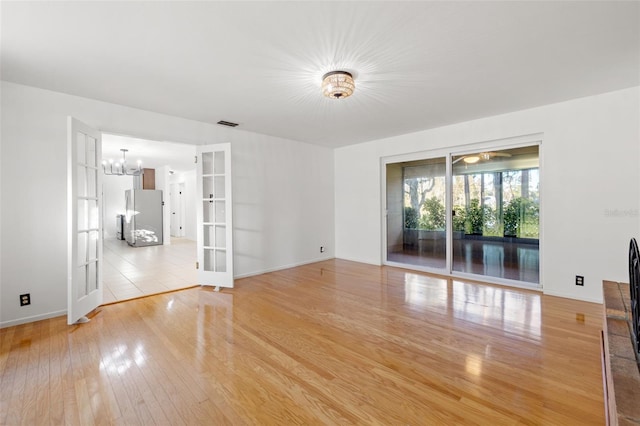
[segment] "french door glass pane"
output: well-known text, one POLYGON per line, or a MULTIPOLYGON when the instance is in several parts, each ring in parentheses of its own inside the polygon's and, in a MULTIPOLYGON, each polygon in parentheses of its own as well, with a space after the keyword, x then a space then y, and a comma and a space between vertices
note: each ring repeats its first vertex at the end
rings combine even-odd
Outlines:
POLYGON ((78 200, 77 219, 77 224, 78 230, 87 230, 89 221, 88 218, 88 200, 78 200))
POLYGON ((218 151, 214 153, 214 173, 217 174, 224 174, 225 172, 225 152, 223 151, 218 151))
POLYGON ((214 220, 214 205, 213 201, 203 201, 203 222, 206 223, 212 223, 214 220))
POLYGON ((87 188, 86 197, 97 197, 97 170, 88 168, 86 169, 87 181, 87 188))
POLYGON ((215 201, 215 222, 218 223, 224 223, 225 221, 225 201, 223 200, 219 200, 215 201))
POLYGON ((206 176, 202 178, 203 186, 203 192, 202 197, 206 199, 213 198, 214 198, 213 181, 213 176, 206 176))
POLYGON ((77 256, 77 262, 78 266, 86 265, 87 260, 87 243, 88 245, 87 236, 87 232, 79 232, 77 235, 78 239, 77 256))
POLYGON ((98 229, 98 217, 99 219, 98 212, 99 214, 98 207, 98 201, 94 200, 87 200, 88 223, 89 228, 94 229, 98 229))
POLYGON ((205 248, 204 251, 204 271, 222 272, 226 272, 226 250, 211 249, 205 248))
POLYGON ((97 273, 97 261, 93 260, 87 266, 88 271, 87 284, 87 294, 93 292, 98 288, 97 273))
POLYGON ((205 152, 202 154, 203 170, 203 175, 209 175, 213 174, 213 153, 211 152, 205 152))
POLYGON ((204 232, 203 233, 203 243, 204 247, 212 247, 214 244, 214 229, 213 225, 203 225, 204 232))
POLYGON ((86 164, 86 137, 84 133, 78 132, 77 131, 76 136, 77 155, 76 158, 78 164, 82 165, 86 164))
POLYGON ((218 248, 222 248, 222 249, 226 248, 226 226, 222 225, 216 225, 215 228, 215 247, 218 248))
POLYGON ((538 146, 472 153, 453 157, 452 190, 453 270, 462 272, 535 283, 539 282, 539 166, 538 146))
POLYGON ((225 177, 223 176, 215 176, 214 179, 214 197, 217 198, 225 198, 225 177))
POLYGON ((97 259, 98 249, 98 231, 90 231, 88 237, 88 244, 87 261, 94 261, 97 259))
POLYGON ((204 254, 203 252, 204 261, 203 270, 206 271, 214 271, 214 266, 215 268, 214 261, 214 250, 209 248, 204 248, 204 254))
POLYGON ((82 197, 87 196, 87 179, 86 168, 83 166, 77 166, 77 192, 78 196, 82 197))
POLYGON ((83 297, 88 294, 87 289, 87 265, 82 265, 77 268, 77 273, 76 275, 78 280, 76 290, 76 298, 78 299, 83 297))
POLYGON ((224 250, 216 250, 215 253, 216 264, 215 269, 216 272, 226 272, 226 251, 224 250))
POLYGON ((92 137, 87 135, 86 138, 86 161, 87 165, 95 167, 97 165, 96 154, 96 139, 92 137))
POLYGON ((445 184, 446 158, 441 157, 419 161, 387 164, 387 261, 397 262, 435 268, 446 268, 446 189, 445 184))

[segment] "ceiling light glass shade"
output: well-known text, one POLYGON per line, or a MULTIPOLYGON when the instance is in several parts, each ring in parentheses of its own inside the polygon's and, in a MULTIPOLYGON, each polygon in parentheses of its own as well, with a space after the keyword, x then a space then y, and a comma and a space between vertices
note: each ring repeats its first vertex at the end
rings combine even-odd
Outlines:
POLYGON ((352 95, 355 88, 355 84, 352 76, 349 72, 343 71, 333 71, 323 75, 322 88, 322 93, 327 97, 335 99, 341 99, 346 98, 352 95))
POLYGON ((477 163, 480 159, 480 157, 476 155, 471 155, 473 156, 465 156, 463 159, 464 162, 468 164, 472 164, 477 163))

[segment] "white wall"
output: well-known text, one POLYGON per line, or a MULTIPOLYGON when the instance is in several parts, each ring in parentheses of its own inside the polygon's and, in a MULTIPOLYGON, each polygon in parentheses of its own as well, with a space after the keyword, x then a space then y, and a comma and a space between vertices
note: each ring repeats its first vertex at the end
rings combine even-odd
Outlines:
POLYGON ((281 139, 273 139, 266 145, 263 136, 253 134, 232 146, 234 257, 236 275, 250 275, 270 270, 276 265, 295 265, 301 263, 295 259, 322 259, 334 257, 334 217, 333 150, 281 139), (320 254, 320 246, 326 246, 325 253, 320 254))
POLYGON ((544 132, 541 155, 541 207, 543 240, 541 250, 542 275, 541 280, 545 293, 585 300, 602 301, 602 279, 628 282, 627 261, 628 242, 631 237, 640 237, 640 121, 640 87, 609 93, 386 139, 335 149, 336 257, 375 264, 381 263, 381 187, 380 158, 384 157, 544 132), (575 287, 575 275, 584 275, 585 287, 575 287))
POLYGON ((0 248, 2 267, 0 274, 0 327, 64 314, 66 310, 66 234, 66 116, 71 115, 102 131, 152 140, 167 140, 197 145, 231 141, 233 166, 235 275, 242 276, 326 258, 334 257, 334 241, 333 152, 329 149, 149 112, 2 81, 1 92, 1 159, 0 176, 2 200, 0 213, 2 237, 0 248), (19 308, 19 295, 23 293, 31 293, 32 305, 19 308), (321 257, 318 248, 325 244, 327 250, 321 257), (19 185, 15 184, 16 176, 20 176, 19 185))
POLYGON ((103 220, 104 238, 116 239, 116 215, 125 213, 125 191, 133 188, 133 176, 123 176, 105 175, 103 178, 103 209, 104 213, 103 220))

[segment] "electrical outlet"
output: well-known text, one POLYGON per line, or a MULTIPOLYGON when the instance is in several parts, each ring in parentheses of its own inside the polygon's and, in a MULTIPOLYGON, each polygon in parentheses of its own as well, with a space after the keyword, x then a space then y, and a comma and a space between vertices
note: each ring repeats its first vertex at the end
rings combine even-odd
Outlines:
POLYGON ((24 294, 20 295, 20 306, 23 306, 30 305, 30 293, 26 293, 28 294, 24 294))
POLYGON ((580 286, 584 286, 584 276, 582 276, 576 275, 575 280, 575 285, 580 286))
POLYGON ((324 246, 320 246, 320 253, 324 253, 325 252, 325 248, 324 246))

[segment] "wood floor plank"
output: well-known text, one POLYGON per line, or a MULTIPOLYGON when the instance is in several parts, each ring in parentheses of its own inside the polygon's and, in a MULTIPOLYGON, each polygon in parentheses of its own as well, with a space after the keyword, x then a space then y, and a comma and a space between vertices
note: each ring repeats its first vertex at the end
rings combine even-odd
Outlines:
POLYGON ((374 266, 339 260, 331 260, 238 280, 234 289, 213 292, 210 288, 194 288, 102 307, 86 325, 68 327, 62 317, 0 330, 0 424, 112 424, 233 425, 256 424, 451 424, 598 425, 604 422, 599 336, 602 325, 601 305, 547 296, 537 292, 456 280, 395 268, 374 266))

